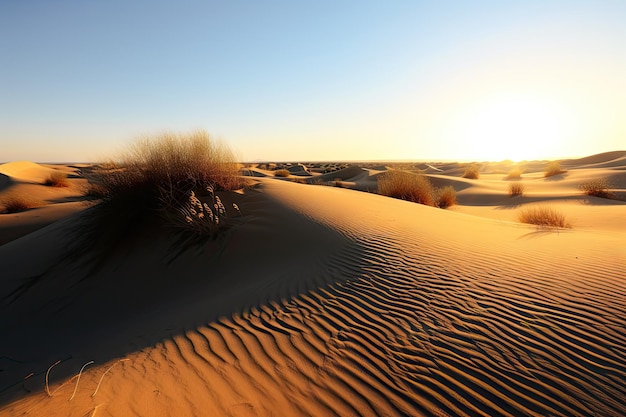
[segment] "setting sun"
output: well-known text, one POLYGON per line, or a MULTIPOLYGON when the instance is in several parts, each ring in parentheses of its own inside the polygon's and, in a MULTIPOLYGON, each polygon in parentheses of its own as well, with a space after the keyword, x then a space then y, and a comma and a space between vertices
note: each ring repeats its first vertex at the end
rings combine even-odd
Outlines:
POLYGON ((517 161, 532 158, 536 155, 552 155, 559 152, 572 137, 575 132, 576 120, 574 111, 555 100, 537 95, 524 94, 495 95, 486 99, 473 102, 453 116, 444 132, 449 138, 463 144, 468 150, 468 154, 472 154, 471 149, 477 150, 485 159, 494 160, 508 159, 517 161))

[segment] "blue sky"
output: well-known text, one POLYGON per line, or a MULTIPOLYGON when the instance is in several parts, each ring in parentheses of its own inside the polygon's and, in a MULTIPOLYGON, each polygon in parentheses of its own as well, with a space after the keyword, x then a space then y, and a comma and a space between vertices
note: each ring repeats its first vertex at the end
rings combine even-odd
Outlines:
POLYGON ((473 160, 582 156, 626 147, 626 1, 421 2, 155 1, 0 1, 0 7, 0 160, 71 161, 94 161, 112 156, 139 135, 168 129, 178 131, 201 128, 229 143, 241 160, 327 160, 442 159, 473 160))

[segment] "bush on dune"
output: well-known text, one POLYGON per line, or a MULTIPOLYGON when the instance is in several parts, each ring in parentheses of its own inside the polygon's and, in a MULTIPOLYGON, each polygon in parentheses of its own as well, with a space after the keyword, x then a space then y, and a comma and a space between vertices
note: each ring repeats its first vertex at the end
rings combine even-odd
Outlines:
POLYGON ((544 177, 549 177, 553 176, 567 172, 561 168, 560 162, 554 161, 547 164, 544 170, 544 177))
POLYGON ((390 170, 380 175, 378 182, 378 190, 379 194, 431 206, 434 205, 434 189, 431 183, 425 176, 402 171, 390 170))
POLYGON ((544 207, 536 207, 528 208, 520 212, 519 219, 522 223, 532 224, 544 227, 569 228, 571 225, 567 221, 563 214, 549 207, 542 206, 544 207))
MULTIPOLYGON (((110 234, 110 228, 114 228, 129 235, 132 230, 149 221, 156 221, 184 233, 190 231, 196 224, 197 237, 212 238, 220 230, 228 225, 216 192, 233 190, 241 187, 242 181, 238 175, 238 166, 231 151, 224 143, 214 141, 205 131, 197 131, 187 134, 165 133, 152 137, 142 137, 117 161, 101 165, 86 176, 92 185, 88 191, 91 195, 102 200, 91 210, 84 227, 93 240, 99 234, 110 234), (197 210, 193 205, 198 198, 207 200, 211 205, 201 205, 207 218, 198 222, 187 214, 197 210), (204 227, 210 218, 212 227, 204 227)), ((110 239, 118 240, 122 237, 116 235, 110 239)))
POLYGON ((378 193, 382 195, 414 202, 421 204, 443 208, 456 204, 456 193, 453 187, 449 186, 435 189, 427 177, 421 174, 416 174, 404 171, 390 170, 380 175, 378 182, 378 193))
POLYGON ((288 177, 290 176, 290 172, 288 170, 284 169, 280 169, 275 171, 274 172, 274 176, 277 177, 288 177))
POLYGON ((472 179, 478 179, 479 177, 479 166, 474 164, 468 166, 465 171, 463 175, 463 178, 472 179))
POLYGON ((0 205, 3 209, 4 213, 15 213, 24 211, 41 206, 41 202, 25 195, 20 194, 12 192, 9 192, 0 197, 0 205))
POLYGON ((50 174, 45 180, 43 185, 62 188, 63 187, 69 187, 69 183, 67 174, 63 172, 59 171, 55 171, 50 174))
POLYGON ((438 188, 436 193, 437 195, 437 207, 442 208, 446 208, 456 204, 456 192, 452 186, 446 186, 439 189, 438 188))
POLYGON ((592 196, 603 198, 613 198, 614 195, 610 192, 611 185, 608 180, 603 178, 600 178, 587 181, 579 185, 579 189, 587 195, 592 196))
POLYGON ((511 169, 505 178, 505 179, 510 180, 516 179, 520 179, 522 174, 523 174, 523 170, 517 167, 511 169))
POLYGON ((523 183, 519 182, 516 182, 509 184, 509 195, 512 197, 519 196, 523 196, 525 190, 525 186, 523 183))

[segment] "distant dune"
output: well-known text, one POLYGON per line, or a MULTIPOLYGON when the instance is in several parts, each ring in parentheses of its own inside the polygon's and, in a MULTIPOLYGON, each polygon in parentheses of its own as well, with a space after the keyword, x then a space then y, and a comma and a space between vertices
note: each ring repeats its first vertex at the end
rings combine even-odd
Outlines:
POLYGON ((554 178, 544 178, 542 161, 525 164, 519 181, 525 185, 524 196, 510 197, 507 173, 519 164, 481 165, 479 179, 462 178, 464 164, 393 165, 338 164, 258 164, 241 169, 252 185, 228 197, 240 207, 243 220, 218 239, 176 254, 170 236, 149 228, 121 242, 96 266, 68 251, 88 204, 83 196, 86 183, 78 167, 17 162, 0 165, 0 209, 8 194, 27 194, 41 202, 37 209, 0 215, 0 416, 118 416, 122 415, 309 416, 506 416, 529 415, 576 416, 626 416, 626 200, 626 150, 560 162, 567 172, 554 178), (455 188, 458 204, 444 210, 378 195, 376 184, 383 172, 394 168, 422 172, 437 186, 455 188), (519 212, 532 207, 550 207, 567 215, 571 229, 542 228, 518 222, 519 212), (578 187, 583 181, 610 178, 612 199, 584 195, 578 187), (59 170, 70 174, 70 188, 43 186, 46 175, 59 170), (273 177, 275 169, 289 169, 289 177, 273 177))

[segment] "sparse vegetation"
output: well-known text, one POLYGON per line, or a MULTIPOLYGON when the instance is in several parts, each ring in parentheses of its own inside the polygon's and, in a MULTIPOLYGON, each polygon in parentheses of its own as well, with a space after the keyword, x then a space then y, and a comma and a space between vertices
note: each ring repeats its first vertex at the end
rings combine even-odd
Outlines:
POLYGON ((474 179, 478 179, 480 175, 479 172, 479 166, 475 164, 471 164, 473 165, 468 166, 465 171, 463 175, 463 178, 474 179))
POLYGON ((437 198, 437 207, 442 208, 446 208, 456 204, 456 193, 455 189, 451 186, 446 186, 436 190, 437 198))
POLYGON ((216 206, 207 206, 219 220, 218 227, 204 227, 205 223, 193 221, 188 224, 183 211, 195 210, 189 197, 216 199, 215 192, 239 189, 243 182, 238 175, 238 166, 230 149, 221 142, 215 142, 205 131, 196 131, 188 134, 165 133, 152 137, 144 137, 138 140, 120 160, 101 165, 86 176, 92 185, 89 192, 102 200, 86 215, 82 233, 89 236, 83 240, 99 241, 101 246, 112 245, 146 223, 161 220, 159 224, 172 227, 179 232, 186 233, 193 227, 197 227, 197 232, 210 239, 220 230, 228 225, 216 206), (173 220, 179 215, 184 223, 173 220))
POLYGON ((533 207, 522 210, 519 215, 519 220, 524 223, 532 224, 544 227, 569 228, 571 226, 563 214, 549 207, 544 206, 540 207, 533 207))
POLYGON ((414 202, 421 204, 443 208, 456 204, 456 192, 452 186, 448 186, 441 188, 435 188, 427 177, 422 174, 417 174, 404 171, 394 170, 390 170, 380 175, 378 182, 378 193, 383 195, 414 202))
POLYGON ((519 196, 523 196, 525 190, 525 186, 523 183, 519 182, 509 183, 509 195, 512 197, 519 196))
POLYGON ((61 171, 53 171, 45 180, 43 185, 62 188, 63 187, 69 187, 69 183, 67 174, 61 171))
POLYGON ((41 202, 28 196, 12 192, 10 192, 3 195, 0 199, 0 206, 3 207, 4 213, 15 213, 20 212, 41 206, 41 202))
POLYGON ((522 174, 523 174, 523 170, 522 169, 518 167, 515 167, 511 169, 505 178, 505 179, 509 180, 520 179, 522 174))
POLYGON ((290 176, 290 172, 286 169, 279 169, 275 171, 274 172, 274 176, 277 177, 288 177, 290 176))
POLYGON ((564 173, 566 172, 566 171, 562 169, 560 163, 557 161, 553 161, 549 163, 545 166, 544 173, 544 177, 549 177, 564 173))
POLYGON ((587 195, 592 196, 603 198, 611 198, 614 196, 610 191, 611 186, 608 180, 604 178, 599 178, 597 179, 589 180, 579 185, 579 189, 587 195))
POLYGON ((378 190, 379 194, 405 200, 427 205, 434 206, 434 190, 432 185, 428 179, 424 176, 403 171, 391 170, 380 175, 378 182, 378 190))

